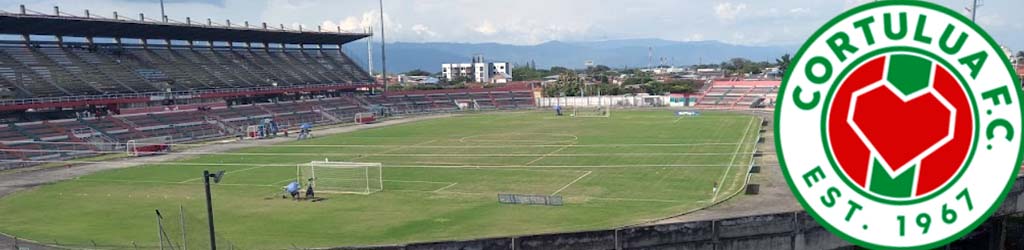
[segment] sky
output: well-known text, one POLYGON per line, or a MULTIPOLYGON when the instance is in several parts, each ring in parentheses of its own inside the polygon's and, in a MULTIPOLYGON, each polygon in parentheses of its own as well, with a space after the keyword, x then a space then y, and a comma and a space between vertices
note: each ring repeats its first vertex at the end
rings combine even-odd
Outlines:
MULTIPOLYGON (((385 33, 389 42, 449 42, 530 45, 553 41, 586 41, 653 38, 678 41, 715 40, 735 44, 760 46, 799 45, 817 28, 840 12, 871 0, 564 0, 384 0, 385 33)), ((379 34, 379 14, 376 0, 165 0, 167 14, 171 19, 184 20, 186 16, 201 20, 208 18, 220 23, 229 18, 234 23, 255 23, 264 22, 296 28, 301 25, 307 29, 315 29, 319 25, 327 29, 360 32, 372 25, 379 34)), ((136 16, 141 13, 158 18, 160 11, 158 0, 0 0, 0 9, 15 12, 20 4, 25 4, 27 8, 48 13, 57 5, 65 12, 74 14, 83 13, 85 9, 108 16, 115 10, 123 15, 136 16)), ((1024 8, 1024 0, 983 0, 984 5, 979 8, 978 21, 995 39, 1014 50, 1024 50, 1024 21, 1018 15, 1024 8)), ((936 0, 935 2, 965 14, 970 0, 936 0)))

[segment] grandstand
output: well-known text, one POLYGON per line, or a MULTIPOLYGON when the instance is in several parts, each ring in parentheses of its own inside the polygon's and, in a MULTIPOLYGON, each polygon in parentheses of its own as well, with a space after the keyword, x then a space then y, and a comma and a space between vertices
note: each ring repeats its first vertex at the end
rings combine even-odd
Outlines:
POLYGON ((717 80, 712 82, 700 95, 697 100, 696 106, 703 109, 746 109, 771 108, 773 104, 781 82, 779 81, 745 81, 723 80, 717 80))
POLYGON ((295 30, 262 26, 218 25, 209 20, 205 23, 150 20, 141 14, 137 20, 117 15, 109 19, 93 15, 77 16, 56 10, 50 15, 22 8, 18 13, 0 12, 0 34, 7 35, 0 43, 0 128, 0 169, 26 166, 25 160, 49 160, 79 157, 100 150, 122 150, 128 141, 167 138, 166 143, 178 143, 241 135, 246 127, 270 117, 286 129, 296 129, 301 123, 328 124, 352 122, 356 113, 372 111, 393 114, 459 111, 461 101, 475 102, 474 109, 508 109, 534 106, 531 91, 523 88, 394 92, 387 95, 369 95, 364 91, 376 88, 371 76, 352 61, 342 50, 343 44, 368 37, 370 34, 295 30))

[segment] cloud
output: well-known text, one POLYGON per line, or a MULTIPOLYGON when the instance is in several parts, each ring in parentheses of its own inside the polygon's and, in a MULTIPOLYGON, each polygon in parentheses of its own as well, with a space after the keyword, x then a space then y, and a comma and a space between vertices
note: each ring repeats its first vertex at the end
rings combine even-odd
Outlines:
POLYGON ((744 3, 736 4, 730 2, 718 3, 714 8, 715 15, 721 20, 729 22, 735 21, 736 17, 748 6, 744 3))
MULTIPOLYGON (((164 0, 165 5, 166 4, 189 3, 207 4, 225 8, 226 0, 164 0)), ((118 0, 123 2, 146 3, 153 3, 158 1, 150 0, 118 0)))
POLYGON ((416 24, 410 27, 411 30, 418 35, 428 37, 436 37, 438 36, 436 32, 432 31, 428 26, 421 24, 416 24))
POLYGON ((844 9, 848 9, 870 2, 875 1, 873 0, 844 0, 844 9))
MULTIPOLYGON (((812 32, 839 13, 872 0, 840 0, 836 1, 796 0, 759 1, 753 0, 626 0, 613 1, 563 0, 557 1, 541 0, 494 1, 472 0, 406 0, 402 1, 384 1, 386 31, 388 41, 430 42, 492 42, 516 44, 537 44, 553 40, 574 41, 654 38, 672 40, 714 40, 747 45, 791 45, 803 43, 812 32)), ((376 1, 310 0, 165 0, 167 13, 172 19, 183 21, 186 16, 198 21, 210 18, 220 23, 229 18, 234 24, 246 21, 256 25, 265 22, 274 28, 282 24, 291 28, 304 23, 304 29, 315 30, 318 25, 329 31, 363 32, 372 25, 374 34, 380 32, 380 13, 376 1)), ((21 3, 30 9, 45 12, 57 4, 66 13, 83 13, 86 8, 93 13, 108 16, 114 11, 131 16, 143 13, 151 17, 159 16, 160 10, 156 0, 0 0, 0 10, 16 11, 21 3)), ((1024 48, 1024 23, 1013 19, 1024 6, 1024 0, 986 1, 978 16, 978 22, 1000 43, 1015 48, 1024 48)), ((953 10, 962 10, 966 3, 962 0, 931 0, 953 10)))
POLYGON ((498 32, 498 29, 488 20, 487 20, 473 28, 473 30, 479 33, 486 35, 492 35, 498 32))

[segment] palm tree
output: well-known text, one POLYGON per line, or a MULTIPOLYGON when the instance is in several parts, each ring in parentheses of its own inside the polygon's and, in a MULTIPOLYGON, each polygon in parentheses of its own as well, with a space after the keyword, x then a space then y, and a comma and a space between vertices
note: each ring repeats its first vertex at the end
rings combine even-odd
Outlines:
POLYGON ((778 66, 782 76, 784 77, 788 70, 788 67, 791 61, 791 55, 787 53, 780 57, 780 58, 776 59, 776 63, 778 66))

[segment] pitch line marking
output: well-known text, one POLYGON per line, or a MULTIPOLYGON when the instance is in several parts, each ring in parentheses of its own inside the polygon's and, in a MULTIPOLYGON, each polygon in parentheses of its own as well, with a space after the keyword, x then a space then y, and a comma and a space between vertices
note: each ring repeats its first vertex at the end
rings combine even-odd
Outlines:
POLYGON ((293 178, 288 178, 290 179, 286 179, 281 181, 274 182, 268 185, 279 185, 279 183, 285 183, 290 181, 294 181, 297 179, 293 178))
MULTIPOLYGON (((512 157, 541 156, 547 154, 533 153, 439 153, 435 154, 425 153, 388 153, 371 153, 368 155, 379 156, 434 157, 512 157)), ((209 155, 232 156, 309 156, 313 157, 328 156, 357 156, 366 157, 369 153, 268 153, 226 152, 186 152, 179 155, 209 155)), ((656 156, 702 156, 731 155, 731 153, 701 152, 683 152, 679 153, 587 153, 561 154, 547 155, 550 156, 656 156)), ((73 150, 31 150, 34 152, 42 152, 51 153, 58 152, 81 153, 115 153, 107 151, 73 150)), ((8 150, 0 149, 0 152, 30 152, 27 150, 8 150)), ((586 147, 582 145, 573 144, 572 147, 586 147)), ((559 147, 564 147, 567 145, 559 145, 559 147)))
MULTIPOLYGON (((252 167, 239 170, 231 171, 226 171, 225 174, 230 173, 237 173, 251 170, 265 167, 267 166, 254 166, 256 167, 252 167)), ((194 178, 185 180, 180 182, 180 183, 184 183, 201 180, 204 177, 197 177, 199 178, 194 178)))
POLYGON ((451 184, 441 188, 437 189, 431 192, 440 192, 453 186, 457 185, 458 183, 453 182, 452 184, 451 182, 451 184))
MULTIPOLYGON (((79 181, 94 182, 110 182, 133 183, 142 183, 165 184, 172 184, 183 185, 192 184, 194 183, 178 182, 162 181, 140 180, 130 180, 108 179, 102 179, 87 178, 83 179, 75 179, 79 181)), ((241 183, 219 183, 215 185, 234 186, 262 187, 276 187, 276 185, 247 184, 241 183)))
POLYGON ((352 158, 348 161, 352 161, 365 158, 370 156, 374 156, 380 154, 385 154, 398 151, 406 148, 409 146, 418 146, 432 143, 438 141, 438 139, 433 139, 435 140, 431 140, 418 143, 410 145, 405 145, 394 148, 375 154, 367 154, 353 158, 352 158))
POLYGON ((525 165, 527 166, 534 163, 547 157, 555 154, 569 147, 574 145, 576 143, 572 143, 570 144, 566 144, 566 145, 551 152, 547 154, 541 156, 524 164, 525 165))
POLYGON ((736 157, 743 145, 743 143, 746 139, 748 134, 749 134, 750 128, 753 123, 753 117, 751 117, 747 127, 741 139, 737 145, 737 147, 732 157, 728 166, 723 174, 718 186, 714 191, 713 197, 712 197, 711 201, 713 204, 716 200, 719 193, 725 186, 724 182, 732 166, 735 161, 736 157))
POLYGON ((551 194, 551 195, 555 195, 559 193, 575 183, 586 177, 592 173, 592 171, 586 171, 586 172, 574 180, 567 184, 562 187, 551 194))
POLYGON ((676 123, 682 119, 683 119, 683 116, 681 116, 679 117, 672 122, 675 123, 676 123))
MULTIPOLYGON (((614 168, 637 167, 727 167, 732 165, 714 164, 629 164, 607 165, 546 165, 536 166, 514 165, 461 165, 454 163, 443 163, 446 165, 434 165, 421 163, 418 165, 403 165, 399 164, 384 166, 388 167, 421 168, 493 168, 497 169, 506 168, 535 168, 539 169, 562 168, 614 168)), ((201 163, 179 162, 155 161, 121 162, 87 161, 73 160, 0 160, 0 163, 6 162, 23 163, 61 163, 84 164, 126 164, 158 165, 193 166, 250 166, 273 167, 294 167, 294 164, 251 164, 229 163, 201 163)))

